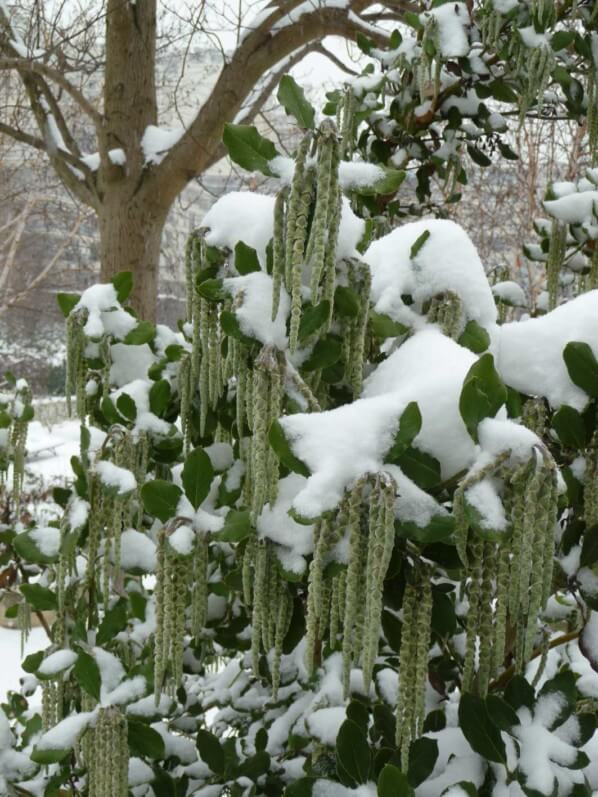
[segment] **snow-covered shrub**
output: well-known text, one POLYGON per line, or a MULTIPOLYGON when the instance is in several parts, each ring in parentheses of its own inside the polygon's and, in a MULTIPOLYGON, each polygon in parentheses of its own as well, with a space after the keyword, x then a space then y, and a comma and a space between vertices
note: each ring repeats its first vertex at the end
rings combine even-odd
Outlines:
MULTIPOLYGON (((598 430, 598 290, 584 293, 540 317, 503 322, 495 304, 517 295, 512 286, 493 291, 467 233, 449 220, 425 218, 393 228, 374 215, 405 178, 398 169, 354 158, 367 91, 392 89, 394 76, 370 74, 331 101, 339 120, 314 125, 314 113, 295 84, 287 82, 281 99, 306 132, 293 158, 285 158, 251 126, 229 125, 223 137, 233 160, 279 181, 276 197, 247 192, 226 195, 213 206, 187 245, 187 316, 176 331, 138 319, 126 305, 132 282, 126 272, 77 296, 59 296, 67 321, 67 387, 82 425, 71 489, 55 494, 65 509, 60 527, 22 531, 5 539, 9 553, 39 579, 20 588, 33 611, 54 611, 50 645, 26 658, 23 695, 10 695, 0 733, 0 774, 14 794, 52 794, 61 789, 92 795, 282 795, 297 796, 588 795, 598 786, 595 710, 598 697, 598 430)), ((419 99, 445 91, 444 59, 464 58, 471 31, 461 20, 466 4, 448 2, 416 18, 421 37, 392 56, 419 87, 419 99)), ((553 20, 548 4, 493 1, 484 35, 495 42, 517 22, 553 20)), ((524 104, 537 102, 553 57, 536 57, 524 104)), ((538 45, 530 31, 518 37, 519 48, 538 45)))

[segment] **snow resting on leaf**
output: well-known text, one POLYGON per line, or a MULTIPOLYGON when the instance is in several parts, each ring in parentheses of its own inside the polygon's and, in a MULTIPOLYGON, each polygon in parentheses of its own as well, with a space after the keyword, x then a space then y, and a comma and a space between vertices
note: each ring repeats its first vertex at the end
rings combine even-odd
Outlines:
MULTIPOLYGON (((232 192, 219 198, 206 214, 199 226, 207 228, 206 242, 210 245, 234 250, 239 240, 255 249, 262 268, 266 266, 266 248, 273 235, 273 221, 275 197, 252 192, 232 192)), ((358 255, 356 248, 364 233, 366 223, 354 214, 347 199, 343 197, 342 211, 337 252, 337 259, 353 257, 358 255)))
POLYGON ((260 271, 237 277, 223 279, 223 288, 235 297, 242 293, 242 302, 235 312, 242 333, 256 339, 265 344, 271 344, 281 350, 285 349, 287 341, 286 328, 286 321, 290 311, 290 300, 285 288, 281 289, 278 311, 275 320, 271 320, 273 280, 267 273, 260 271))
POLYGON ((118 339, 124 338, 131 330, 137 326, 137 320, 123 309, 118 302, 116 289, 111 283, 94 285, 85 290, 72 312, 85 309, 89 314, 83 330, 86 336, 92 340, 100 340, 104 334, 109 334, 118 339))
POLYGON ((450 291, 460 296, 467 319, 476 321, 484 327, 496 322, 497 313, 493 295, 476 249, 464 230, 456 223, 448 220, 425 219, 399 227, 372 243, 364 254, 364 260, 369 264, 372 274, 371 300, 375 311, 389 316, 394 320, 416 327, 422 325, 421 312, 423 303, 436 295, 450 291), (426 233, 430 234, 412 258, 412 246, 426 233), (415 304, 407 306, 403 300, 404 295, 411 295, 415 304))
POLYGON ((469 49, 469 45, 467 33, 467 28, 471 22, 467 6, 463 3, 450 2, 432 9, 419 16, 423 24, 431 17, 435 20, 438 26, 438 34, 440 50, 443 56, 450 58, 467 56, 469 49))
POLYGON ((312 474, 293 501, 293 508, 306 517, 314 517, 337 506, 345 489, 363 473, 382 471, 384 458, 391 445, 402 413, 410 402, 417 401, 423 419, 422 428, 414 442, 416 447, 438 459, 444 479, 468 467, 474 459, 476 448, 459 414, 459 398, 465 376, 477 357, 472 352, 456 343, 431 326, 417 333, 377 367, 366 382, 361 399, 326 412, 311 414, 295 414, 280 420, 295 455, 305 463, 312 474))
POLYGON ((545 396, 553 408, 566 404, 582 411, 588 401, 588 394, 571 382, 563 356, 563 350, 567 343, 574 341, 587 342, 592 349, 594 354, 598 358, 598 289, 586 293, 540 317, 518 322, 507 323, 491 330, 491 351, 494 355, 496 368, 506 384, 529 396, 545 396))

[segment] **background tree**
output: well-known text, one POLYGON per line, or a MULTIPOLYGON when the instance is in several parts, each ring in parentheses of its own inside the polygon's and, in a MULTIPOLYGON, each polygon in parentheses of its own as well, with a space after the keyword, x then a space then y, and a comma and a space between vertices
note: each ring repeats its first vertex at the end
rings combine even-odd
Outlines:
MULTIPOLYGON (((59 25, 28 25, 29 41, 20 36, 18 14, 13 15, 4 4, 0 9, 0 70, 14 70, 20 77, 37 130, 17 127, 8 120, 0 120, 0 132, 45 152, 66 187, 81 202, 93 208, 98 218, 102 279, 107 279, 125 267, 136 274, 133 304, 144 317, 155 317, 160 240, 169 208, 189 181, 201 175, 223 155, 221 141, 223 126, 240 114, 249 122, 258 113, 283 71, 310 51, 322 48, 321 40, 328 35, 354 37, 369 24, 359 18, 369 3, 357 0, 342 8, 323 2, 307 9, 296 0, 270 7, 253 22, 245 20, 232 53, 223 51, 223 67, 212 89, 187 126, 167 142, 159 135, 156 84, 156 52, 158 40, 157 0, 137 5, 126 0, 112 0, 79 14, 63 14, 59 25), (89 165, 83 154, 89 142, 81 142, 64 109, 65 103, 73 103, 93 131, 94 148, 99 154, 99 163, 89 165), (84 91, 94 74, 95 90, 102 96, 99 103, 84 91)), ((193 35, 209 37, 209 3, 187 22, 193 35)), ((398 18, 405 4, 390 2, 390 15, 398 18)), ((44 19, 43 3, 30 8, 44 19)), ((380 43, 387 38, 379 32, 380 43)))

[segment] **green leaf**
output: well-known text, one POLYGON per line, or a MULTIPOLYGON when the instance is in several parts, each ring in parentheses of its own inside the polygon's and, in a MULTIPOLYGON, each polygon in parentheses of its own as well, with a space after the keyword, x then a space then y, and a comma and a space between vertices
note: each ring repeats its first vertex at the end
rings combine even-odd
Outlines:
POLYGON ((566 405, 562 405, 552 418, 552 426, 563 445, 577 450, 585 447, 587 443, 587 439, 586 428, 582 417, 580 413, 572 407, 566 405))
POLYGON ((593 525, 585 530, 584 534, 580 558, 580 567, 590 567, 598 561, 598 525, 593 525))
POLYGON ((406 176, 406 172, 400 170, 392 169, 385 167, 379 167, 384 170, 384 175, 371 184, 365 185, 360 185, 355 189, 358 194, 364 196, 386 196, 396 193, 406 176))
POLYGON ((315 779, 310 777, 303 777, 286 787, 284 793, 284 797, 312 797, 315 779))
POLYGON ((223 310, 220 314, 220 324, 224 333, 230 337, 232 337, 250 346, 255 340, 242 332, 239 322, 235 314, 231 311, 223 310))
POLYGON ((354 318, 359 314, 361 302, 356 292, 347 286, 338 285, 335 291, 334 300, 334 310, 339 316, 347 318, 354 318))
POLYGON ((385 462, 393 464, 397 464, 397 460, 405 453, 421 430, 422 422, 422 417, 417 402, 413 401, 408 404, 401 415, 398 428, 395 434, 392 445, 385 457, 385 462))
POLYGON ((57 303, 65 318, 69 318, 68 317, 81 298, 79 294, 59 293, 57 295, 57 303))
POLYGON ((133 422, 137 416, 137 408, 135 402, 129 394, 125 393, 121 393, 116 400, 116 406, 119 413, 126 419, 133 422))
POLYGON ((519 156, 509 145, 504 142, 499 140, 497 143, 500 152, 503 157, 508 160, 514 161, 519 160, 519 156))
POLYGON ((119 633, 124 630, 127 624, 127 607, 126 600, 120 599, 115 605, 106 612, 101 622, 98 630, 96 642, 98 646, 102 646, 113 639, 119 633))
POLYGON ((100 403, 100 409, 104 417, 109 424, 120 424, 122 420, 117 411, 113 401, 107 396, 105 396, 100 403))
POLYGON ((224 300, 227 296, 227 294, 223 287, 222 279, 207 279, 197 285, 196 289, 200 296, 205 299, 212 302, 219 302, 224 300))
POLYGON ((575 682, 577 676, 568 669, 559 673, 544 684, 538 695, 538 698, 548 695, 559 694, 563 699, 561 702, 561 710, 557 716, 551 715, 552 722, 547 726, 549 730, 553 730, 560 725, 575 711, 577 695, 575 682))
POLYGON ((336 751, 337 769, 340 776, 346 775, 356 784, 367 783, 370 766, 370 752, 367 737, 363 729, 352 720, 348 719, 343 722, 339 730, 336 741, 336 751))
POLYGON ((573 31, 559 30, 551 38, 550 43, 553 51, 557 52, 566 48, 575 41, 575 32, 573 31))
POLYGON ((518 717, 515 711, 509 703, 498 695, 491 695, 486 698, 486 707, 489 716, 494 725, 500 730, 508 731, 513 727, 520 724, 518 717))
POLYGON ((12 541, 12 546, 18 555, 28 563, 49 564, 57 561, 59 556, 59 551, 53 556, 48 556, 41 551, 37 543, 32 536, 32 532, 21 532, 14 537, 12 541))
POLYGON ((438 756, 438 744, 436 740, 425 737, 422 737, 411 744, 409 752, 408 775, 408 780, 411 786, 415 788, 425 781, 429 776, 433 770, 438 756))
POLYGON ((408 332, 408 328, 399 322, 395 321, 385 314, 370 311, 369 316, 369 321, 372 332, 374 336, 383 339, 400 336, 408 332))
POLYGON ((160 417, 166 409, 171 399, 171 389, 168 380, 164 379, 160 379, 152 384, 149 393, 149 403, 151 412, 160 417))
POLYGON ((261 270, 259 260, 255 249, 247 245, 242 241, 238 241, 234 251, 235 255, 234 264, 237 271, 240 275, 244 275, 261 270))
POLYGON ((96 660, 86 652, 80 649, 78 652, 78 657, 73 668, 72 674, 80 686, 90 695, 96 700, 100 701, 101 679, 100 671, 96 660))
POLYGON ((223 529, 218 534, 218 540, 228 542, 240 542, 252 533, 252 527, 250 518, 250 514, 248 510, 236 510, 232 509, 226 516, 223 529))
POLYGON ((278 100, 285 109, 286 113, 294 117, 300 128, 306 130, 313 129, 314 125, 315 111, 312 105, 307 101, 303 90, 290 75, 285 75, 281 78, 277 94, 278 100))
POLYGON ((418 237, 412 245, 410 251, 410 258, 413 260, 417 255, 422 248, 430 237, 430 233, 429 230, 424 230, 418 237))
POLYGON ((506 764, 506 748, 499 731, 491 721, 484 702, 480 697, 466 693, 461 696, 459 707, 459 725, 465 737, 474 751, 489 761, 506 764))
POLYGON ((395 766, 391 764, 386 764, 379 775, 377 785, 377 793, 378 797, 410 797, 414 794, 413 790, 409 784, 407 777, 395 766))
POLYGON ((504 693, 504 698, 515 711, 524 706, 530 709, 534 706, 535 694, 534 690, 522 675, 515 675, 508 683, 504 693))
POLYGON ((28 655, 22 662, 21 666, 24 671, 29 673, 33 673, 37 671, 44 657, 44 651, 42 650, 28 655))
POLYGON ((128 743, 130 753, 135 756, 157 760, 164 759, 166 756, 164 740, 160 734, 148 725, 142 722, 129 717, 127 725, 128 743))
POLYGON ((463 332, 458 340, 459 344, 469 349, 476 354, 480 354, 488 349, 490 342, 490 337, 487 331, 474 320, 470 320, 466 325, 463 332))
POLYGON ((337 362, 340 358, 342 351, 342 345, 339 338, 330 334, 325 337, 317 341, 310 355, 302 366, 302 370, 308 372, 326 368, 337 362))
POLYGON ((154 324, 148 321, 141 321, 124 338, 123 343, 127 345, 141 345, 148 343, 154 339, 156 332, 156 328, 154 324))
POLYGON ((570 377, 572 382, 583 390, 590 396, 594 398, 598 398, 598 364, 591 348, 586 342, 570 342, 564 347, 563 356, 570 377))
POLYGON ((49 589, 38 584, 23 584, 20 588, 28 603, 35 611, 50 611, 58 608, 58 603, 56 593, 49 589))
POLYGON ((55 763, 58 763, 63 760, 72 752, 71 749, 42 749, 34 748, 30 755, 31 760, 36 763, 42 765, 47 765, 55 763))
POLYGON ((490 83, 489 88, 494 98, 499 101, 513 104, 517 104, 519 101, 519 96, 516 91, 507 84, 503 78, 497 78, 490 83))
POLYGON ((322 300, 319 304, 306 306, 303 310, 300 322, 298 335, 300 341, 304 341, 312 335, 328 320, 330 312, 330 304, 328 300, 322 300))
POLYGON ((197 510, 208 495, 212 481, 214 477, 214 473, 210 458, 202 448, 196 448, 187 456, 183 467, 181 476, 184 489, 186 495, 195 510, 197 510))
POLYGON ((410 539, 423 544, 429 544, 437 542, 448 541, 454 531, 455 525, 455 521, 453 515, 442 515, 438 514, 433 516, 427 525, 422 527, 413 522, 401 522, 398 528, 398 533, 400 537, 410 539))
POLYGON ((293 453, 282 426, 278 420, 275 420, 270 427, 269 436, 269 443, 283 465, 284 465, 290 470, 308 478, 311 474, 307 466, 298 458, 293 453))
POLYGON ((178 503, 182 492, 179 487, 171 482, 159 479, 144 483, 141 492, 141 496, 144 507, 147 513, 156 517, 164 523, 175 516, 178 503))
POLYGON ((493 418, 507 399, 507 391, 494 366, 494 361, 491 353, 486 353, 471 367, 465 379, 461 393, 459 405, 461 416, 471 437, 478 443, 477 430, 478 424, 487 417, 493 418))
POLYGON ((489 167, 492 163, 491 159, 481 150, 477 147, 471 144, 467 144, 467 150, 469 155, 474 162, 478 165, 482 167, 489 167))
POLYGON ((423 489, 428 489, 436 487, 441 481, 441 471, 439 462, 432 456, 413 447, 409 447, 395 462, 408 477, 423 489))
POLYGON ((131 271, 122 271, 114 276, 111 281, 117 293, 117 299, 119 303, 124 304, 131 292, 133 285, 133 275, 131 271))
POLYGON ((273 143, 260 135, 255 127, 247 125, 225 124, 222 139, 232 161, 248 171, 258 171, 268 176, 274 176, 268 164, 278 153, 273 143))
POLYGON ((219 739, 212 733, 203 729, 198 729, 196 743, 202 761, 209 767, 211 771, 217 774, 223 774, 226 766, 225 754, 219 739))

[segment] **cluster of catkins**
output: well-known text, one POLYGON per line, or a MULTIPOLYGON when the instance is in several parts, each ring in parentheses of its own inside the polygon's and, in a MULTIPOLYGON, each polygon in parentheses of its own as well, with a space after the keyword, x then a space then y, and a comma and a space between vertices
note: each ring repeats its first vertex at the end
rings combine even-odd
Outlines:
POLYGON ((156 610, 156 628, 154 640, 154 688, 156 703, 158 705, 162 690, 166 689, 170 695, 174 695, 182 680, 185 635, 189 632, 198 639, 207 622, 209 535, 195 535, 191 551, 175 546, 173 536, 186 521, 178 517, 168 524, 158 534, 156 584, 154 593, 156 610), (189 627, 187 607, 190 602, 189 627))
POLYGON ((280 663, 284 639, 289 628, 293 611, 293 597, 288 583, 284 577, 273 544, 264 539, 258 540, 255 536, 248 540, 243 550, 241 568, 242 576, 243 598, 246 606, 251 609, 252 627, 251 654, 253 670, 257 677, 260 673, 260 652, 273 651, 271 667, 272 696, 276 698, 280 684, 280 663))
POLYGON ((83 739, 83 750, 88 770, 88 797, 128 797, 128 770, 129 752, 127 734, 127 719, 117 706, 99 707, 94 725, 87 730, 83 739))
POLYGON ((343 661, 343 678, 345 694, 349 695, 351 665, 360 661, 366 690, 370 683, 379 643, 383 597, 383 586, 394 544, 394 509, 396 490, 394 479, 386 472, 361 477, 348 492, 333 519, 323 519, 316 524, 314 554, 310 567, 308 583, 306 656, 308 669, 313 672, 320 659, 321 647, 327 635, 331 650, 339 646, 339 632, 343 661), (347 566, 339 572, 327 572, 336 546, 346 534, 348 536, 349 550, 347 566))
POLYGON ((33 417, 32 394, 28 384, 23 378, 16 382, 14 396, 7 400, 0 396, 0 485, 3 483, 11 463, 13 471, 12 479, 12 495, 14 504, 18 509, 24 476, 26 447, 28 425, 33 417))
POLYGON ((453 510, 457 524, 456 537, 458 551, 467 571, 469 610, 467 616, 467 638, 462 685, 465 690, 474 690, 485 696, 492 678, 503 664, 507 653, 512 653, 514 667, 520 672, 532 656, 537 635, 537 619, 551 592, 558 493, 556 464, 545 448, 534 448, 531 458, 513 467, 508 461, 509 451, 504 453, 463 481, 455 493, 453 510), (511 529, 502 533, 498 542, 471 529, 466 505, 468 490, 488 478, 496 479, 504 485, 502 499, 511 522, 511 529), (507 638, 514 640, 507 645, 507 638))

